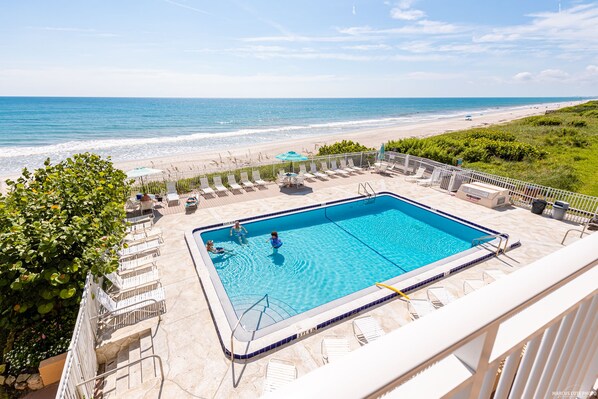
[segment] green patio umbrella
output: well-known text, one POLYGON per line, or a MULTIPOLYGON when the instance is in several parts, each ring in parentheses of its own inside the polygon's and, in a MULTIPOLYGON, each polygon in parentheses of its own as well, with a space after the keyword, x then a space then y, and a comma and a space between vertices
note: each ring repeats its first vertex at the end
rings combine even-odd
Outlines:
POLYGON ((275 157, 276 158, 283 161, 290 161, 291 163, 291 170, 292 168, 292 162, 297 161, 304 161, 309 159, 305 156, 294 151, 288 151, 288 152, 280 154, 275 157))
POLYGON ((383 143, 380 148, 378 158, 381 162, 384 158, 385 148, 384 143, 383 143))
POLYGON ((145 188, 143 178, 145 176, 161 173, 163 172, 162 170, 145 167, 139 167, 137 168, 136 168, 126 172, 127 177, 130 178, 141 178, 142 188, 145 192, 145 188))

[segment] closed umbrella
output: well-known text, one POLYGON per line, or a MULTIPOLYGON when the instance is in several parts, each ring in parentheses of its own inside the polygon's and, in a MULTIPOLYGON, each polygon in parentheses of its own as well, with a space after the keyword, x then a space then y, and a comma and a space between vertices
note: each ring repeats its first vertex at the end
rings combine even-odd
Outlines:
POLYGON ((290 161, 291 163, 291 169, 292 167, 292 162, 295 161, 304 161, 308 159, 309 158, 305 156, 294 151, 288 151, 288 152, 277 155, 276 158, 281 160, 284 161, 290 161))
POLYGON ((163 171, 159 169, 155 169, 146 167, 139 167, 126 172, 127 177, 132 178, 141 178, 142 188, 145 192, 145 188, 143 178, 145 176, 162 173, 163 171))
POLYGON ((384 159, 385 148, 384 143, 383 143, 380 148, 378 157, 380 161, 384 159))

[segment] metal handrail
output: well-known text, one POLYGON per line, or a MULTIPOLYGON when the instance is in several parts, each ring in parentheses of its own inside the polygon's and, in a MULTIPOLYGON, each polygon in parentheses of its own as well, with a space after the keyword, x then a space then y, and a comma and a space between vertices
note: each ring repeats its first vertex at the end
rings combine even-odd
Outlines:
POLYGON ((242 318, 251 310, 263 300, 266 299, 266 307, 270 307, 269 306, 268 294, 265 295, 243 312, 239 318, 232 331, 230 337, 231 347, 230 351, 231 357, 231 362, 234 362, 234 335, 236 331, 239 326, 248 333, 258 331, 256 330, 248 331, 241 323, 242 318))
POLYGON ((368 197, 376 197, 376 193, 375 191, 369 182, 363 182, 358 184, 358 194, 361 195, 365 195, 368 197), (362 187, 365 194, 361 192, 362 187), (368 186, 371 191, 371 193, 368 189, 368 186))
MULTIPOLYGON (((496 254, 497 257, 500 253, 502 245, 503 239, 504 238, 502 234, 493 234, 491 235, 487 235, 476 238, 472 240, 471 245, 473 247, 479 245, 479 241, 489 238, 497 238, 499 239, 499 243, 497 247, 496 254), (478 244, 474 243, 478 242, 478 244)), ((506 244, 505 245, 503 252, 506 252, 506 244)), ((506 243, 507 243, 508 243, 508 236, 506 239, 506 243)))
POLYGON ((583 224, 583 229, 581 230, 574 228, 567 230, 561 242, 561 245, 564 245, 564 243, 569 233, 573 231, 580 232, 580 238, 582 238, 584 234, 592 234, 585 231, 588 226, 591 223, 589 222, 583 224))
POLYGON ((87 384, 105 376, 113 373, 117 371, 126 367, 129 367, 133 365, 141 362, 150 358, 157 358, 160 366, 161 380, 164 381, 164 374, 163 365, 161 357, 155 354, 152 354, 128 363, 126 364, 98 375, 90 379, 84 381, 77 384, 76 387, 87 384))

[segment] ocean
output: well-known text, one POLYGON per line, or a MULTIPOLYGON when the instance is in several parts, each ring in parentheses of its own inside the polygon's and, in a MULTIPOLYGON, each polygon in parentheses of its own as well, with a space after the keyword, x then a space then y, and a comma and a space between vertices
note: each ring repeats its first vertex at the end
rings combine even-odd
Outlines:
POLYGON ((186 99, 164 98, 100 98, 0 97, 0 176, 17 174, 25 166, 32 168, 41 166, 47 157, 59 161, 77 152, 91 151, 105 156, 110 155, 115 162, 172 155, 199 151, 229 149, 235 147, 326 134, 340 134, 357 130, 408 124, 470 114, 474 116, 499 108, 515 108, 546 103, 582 100, 578 97, 556 98, 436 98, 332 99, 186 99))

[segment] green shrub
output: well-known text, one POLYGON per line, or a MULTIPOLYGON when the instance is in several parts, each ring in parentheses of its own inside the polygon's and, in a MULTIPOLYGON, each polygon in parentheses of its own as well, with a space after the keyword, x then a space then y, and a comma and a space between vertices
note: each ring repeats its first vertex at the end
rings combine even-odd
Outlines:
POLYGON ((562 124, 562 121, 558 119, 554 118, 544 117, 534 117, 532 118, 528 118, 531 120, 531 124, 535 126, 558 126, 562 124))
POLYGON ((370 151, 375 150, 373 149, 352 141, 342 140, 341 142, 337 142, 329 145, 324 145, 319 148, 317 156, 350 153, 370 151))
POLYGON ((583 120, 579 120, 575 121, 569 122, 571 123, 569 124, 575 127, 581 128, 582 127, 587 127, 587 122, 583 120))
POLYGON ((0 197, 0 290, 0 328, 14 329, 42 319, 55 317, 69 307, 78 307, 88 271, 96 275, 114 271, 118 265, 116 252, 124 235, 124 203, 129 191, 124 172, 114 168, 111 162, 96 155, 87 153, 75 155, 54 166, 47 160, 44 167, 36 170, 33 174, 25 169, 17 181, 7 180, 8 194, 0 197))

